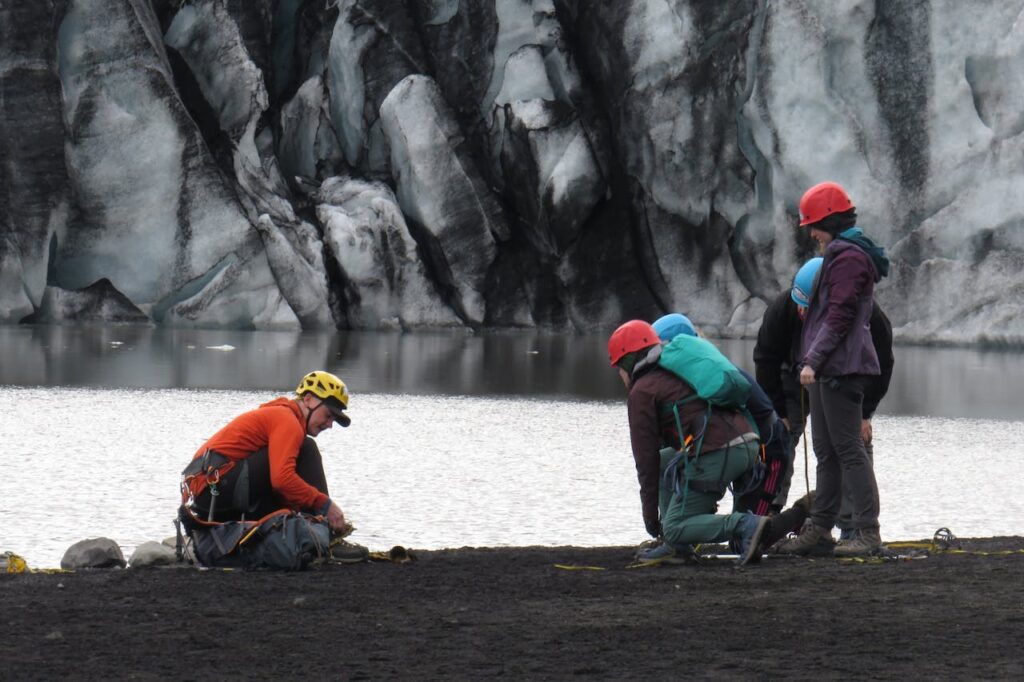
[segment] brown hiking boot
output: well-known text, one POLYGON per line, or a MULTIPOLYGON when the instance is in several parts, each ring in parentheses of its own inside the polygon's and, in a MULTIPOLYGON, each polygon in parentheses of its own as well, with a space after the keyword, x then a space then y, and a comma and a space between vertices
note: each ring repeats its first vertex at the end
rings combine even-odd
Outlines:
POLYGON ((810 491, 793 503, 792 507, 801 509, 808 515, 810 514, 812 509, 815 498, 815 491, 810 491))
POLYGON ((852 532, 853 538, 841 541, 834 549, 834 556, 839 557, 862 557, 876 555, 881 547, 880 533, 877 528, 858 529, 852 532))
POLYGON ((772 548, 773 553, 785 554, 823 556, 830 555, 835 544, 831 534, 831 530, 808 522, 798 536, 783 541, 772 548))
POLYGON ((340 532, 336 532, 331 539, 331 545, 328 549, 327 560, 337 563, 359 563, 370 558, 370 550, 363 546, 345 540, 345 537, 352 531, 351 526, 340 532))
POLYGON ((771 517, 771 522, 763 537, 764 546, 770 548, 791 533, 798 533, 805 522, 809 517, 814 498, 814 490, 799 499, 789 508, 771 517))

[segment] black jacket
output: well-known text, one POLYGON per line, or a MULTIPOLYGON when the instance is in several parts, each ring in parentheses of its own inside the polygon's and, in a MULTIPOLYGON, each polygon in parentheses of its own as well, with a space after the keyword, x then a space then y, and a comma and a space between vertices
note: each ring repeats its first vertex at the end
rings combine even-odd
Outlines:
MULTIPOLYGON (((787 383, 790 391, 800 384, 795 380, 799 371, 799 360, 801 356, 800 340, 803 323, 798 314, 797 305, 791 298, 790 291, 786 290, 770 303, 764 314, 753 353, 757 381, 769 396, 776 412, 782 418, 787 418, 786 397, 786 387, 783 382, 783 376, 789 374, 794 380, 787 383)), ((870 321, 870 330, 873 344, 879 359, 880 375, 870 377, 864 398, 862 412, 864 419, 870 419, 888 390, 894 365, 891 323, 876 301, 873 305, 870 321)), ((793 396, 798 403, 798 396, 793 396)), ((806 398, 802 404, 807 405, 806 398)))

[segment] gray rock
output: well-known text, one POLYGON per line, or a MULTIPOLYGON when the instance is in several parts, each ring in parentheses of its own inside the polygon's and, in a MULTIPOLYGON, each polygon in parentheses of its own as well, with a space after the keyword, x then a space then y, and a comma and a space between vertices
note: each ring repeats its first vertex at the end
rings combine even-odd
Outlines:
POLYGON ((124 568, 126 564, 123 554, 117 543, 108 538, 96 538, 79 541, 75 543, 68 548, 61 560, 61 569, 72 570, 96 568, 124 568))
POLYGON ((177 563, 177 558, 175 549, 160 542, 149 541, 141 544, 133 551, 128 563, 132 569, 170 565, 177 563))
MULTIPOLYGON (((195 555, 189 538, 183 534, 183 551, 182 560, 188 564, 196 564, 195 555)), ((161 544, 165 547, 170 548, 176 557, 177 549, 177 538, 173 536, 163 540, 161 544)))

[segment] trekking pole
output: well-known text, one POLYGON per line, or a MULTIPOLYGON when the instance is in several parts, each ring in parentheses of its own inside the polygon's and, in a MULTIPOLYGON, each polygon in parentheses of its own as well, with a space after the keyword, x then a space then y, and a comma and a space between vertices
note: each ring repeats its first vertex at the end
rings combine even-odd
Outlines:
POLYGON ((806 491, 809 495, 811 491, 809 484, 809 462, 807 441, 806 432, 806 420, 805 400, 806 390, 801 384, 800 389, 801 402, 802 436, 805 465, 805 481, 806 491))

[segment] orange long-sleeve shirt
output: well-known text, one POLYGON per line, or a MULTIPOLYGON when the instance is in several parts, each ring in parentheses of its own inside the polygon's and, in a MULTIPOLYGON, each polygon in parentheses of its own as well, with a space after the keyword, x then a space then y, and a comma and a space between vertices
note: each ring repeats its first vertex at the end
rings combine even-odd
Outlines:
POLYGON ((239 415, 216 433, 200 448, 195 457, 201 456, 208 448, 236 462, 245 458, 263 447, 267 447, 271 486, 284 505, 299 510, 322 511, 329 499, 326 495, 304 481, 296 472, 296 461, 300 447, 305 437, 305 425, 299 406, 295 400, 282 397, 263 404, 257 409, 239 415))

